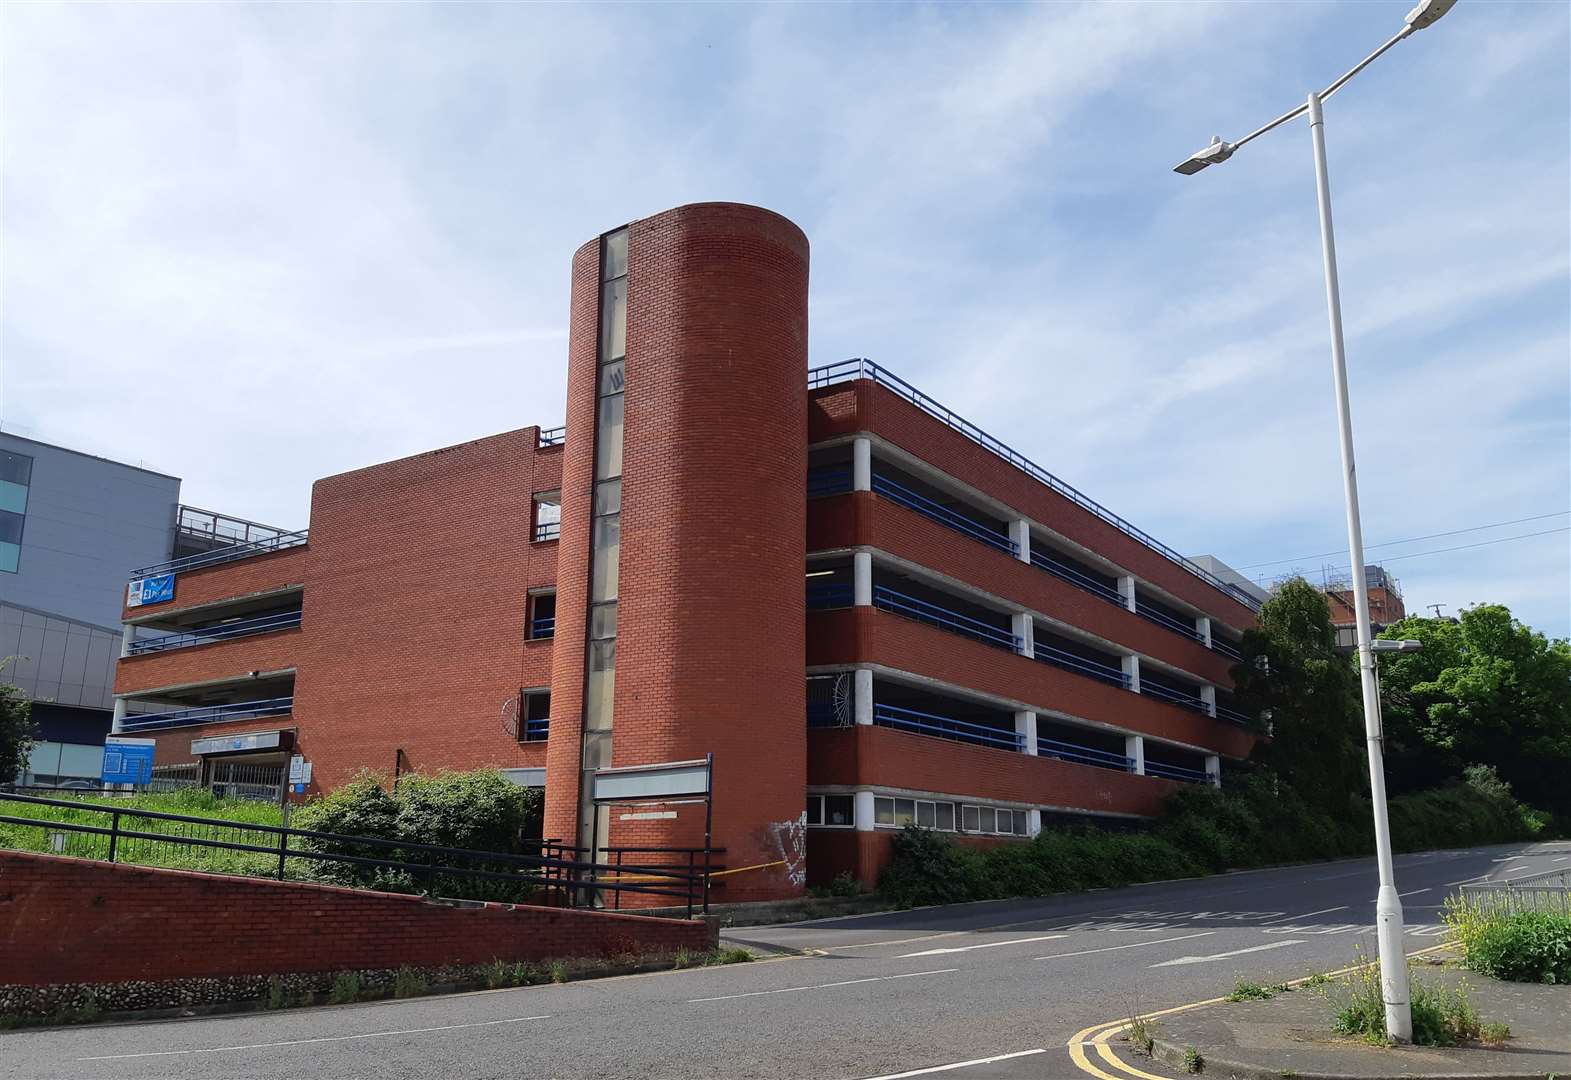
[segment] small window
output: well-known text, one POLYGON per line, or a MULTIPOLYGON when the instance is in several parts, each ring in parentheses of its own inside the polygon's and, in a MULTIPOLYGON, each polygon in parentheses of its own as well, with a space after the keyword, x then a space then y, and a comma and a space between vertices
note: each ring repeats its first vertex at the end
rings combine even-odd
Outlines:
POLYGON ((954 804, 943 802, 936 804, 936 819, 935 828, 940 831, 953 832, 955 827, 954 812, 954 804))
POLYGON ((895 824, 894 800, 890 798, 881 798, 875 798, 875 824, 884 825, 891 825, 895 824))
POLYGON ((524 691, 523 697, 522 722, 520 726, 520 737, 522 741, 542 741, 548 738, 551 706, 551 695, 548 689, 524 691))
POLYGON ((995 808, 985 807, 980 809, 980 818, 979 831, 985 833, 993 833, 997 831, 996 816, 995 808))
POLYGON ((539 542, 558 539, 560 534, 560 495, 556 492, 536 494, 533 498, 533 516, 532 537, 534 541, 539 542))
POLYGON ((809 794, 806 798, 806 825, 815 826, 823 824, 823 796, 809 794))
POLYGON ((547 639, 554 637, 556 617, 556 593, 540 593, 530 597, 530 614, 528 626, 528 638, 532 640, 547 639))
POLYGON ((849 827, 854 826, 854 797, 850 795, 829 795, 823 797, 823 824, 830 826, 849 827))
POLYGON ((913 799, 895 799, 894 816, 896 825, 905 826, 914 823, 915 817, 915 804, 913 799))
POLYGON ((980 818, 981 808, 973 805, 962 805, 962 830, 966 832, 980 832, 980 818))
POLYGON ((1014 835, 1027 835, 1028 829, 1027 814, 1023 811, 1014 811, 1014 835))
POLYGON ((935 804, 931 802, 919 801, 916 805, 916 825, 925 828, 934 828, 936 821, 935 804))

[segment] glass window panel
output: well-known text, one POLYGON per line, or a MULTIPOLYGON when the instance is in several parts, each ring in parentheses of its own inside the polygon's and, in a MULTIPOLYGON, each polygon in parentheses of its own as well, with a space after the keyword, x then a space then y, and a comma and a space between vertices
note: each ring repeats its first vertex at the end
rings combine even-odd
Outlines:
POLYGON ((590 636, 592 640, 601 641, 616 638, 618 604, 614 601, 606 604, 597 604, 591 607, 591 617, 590 636))
POLYGON ((922 801, 916 804, 916 825, 927 828, 934 828, 936 819, 934 803, 922 801))
POLYGON ((593 514, 597 517, 618 513, 620 509, 620 496, 621 482, 618 478, 601 482, 596 485, 593 503, 593 514))
POLYGON ((550 719, 550 705, 551 697, 549 691, 538 691, 525 694, 525 714, 527 720, 550 719))
POLYGON ((954 804, 948 803, 937 803, 936 808, 936 828, 942 831, 954 831, 954 804))
POLYGON ((625 365, 623 360, 614 360, 603 365, 600 372, 599 385, 599 395, 604 396, 623 392, 625 377, 625 365))
POLYGON ((1015 811, 1013 815, 1014 821, 1014 827, 1013 832, 1017 835, 1025 835, 1027 832, 1027 816, 1025 812, 1021 811, 1015 811))
POLYGON ((554 496, 551 500, 537 498, 535 502, 535 519, 537 524, 560 523, 561 511, 559 503, 554 496))
POLYGON ((601 300, 600 359, 604 362, 622 358, 626 350, 627 279, 623 277, 606 283, 602 287, 601 300))
POLYGON ((19 545, 6 542, 0 542, 0 571, 15 573, 18 572, 19 558, 19 545))
POLYGON ((962 829, 969 832, 979 832, 980 808, 973 805, 962 805, 962 829))
POLYGON ((20 543, 24 518, 21 514, 0 510, 0 542, 15 544, 20 543))
POLYGON ((595 602, 615 600, 618 594, 619 524, 619 514, 595 519, 593 531, 593 552, 590 601, 595 602))
POLYGON ((0 480, 6 481, 27 487, 30 483, 30 475, 32 464, 32 457, 6 451, 0 451, 0 480))
POLYGON ((890 798, 875 798, 875 824, 894 825, 894 801, 890 798))
POLYGON ((981 808, 980 813, 980 818, 979 831, 986 833, 992 833, 997 831, 996 824, 996 811, 992 808, 981 808))
POLYGON ((602 279, 606 280, 626 275, 628 271, 627 267, 628 251, 628 230, 623 228, 605 236, 602 269, 602 279))
POLYGON ((10 481, 0 480, 0 511, 8 511, 19 514, 24 514, 26 510, 28 487, 10 481))
POLYGON ((847 795, 832 795, 824 797, 824 823, 829 825, 842 826, 850 826, 854 824, 854 797, 847 795))
POLYGON ((903 826, 913 823, 915 812, 914 801, 909 799, 895 799, 895 824, 903 826))
POLYGON ((602 398, 599 402, 595 474, 597 479, 608 479, 618 477, 622 474, 623 442, 623 395, 613 395, 602 398))
POLYGON ((821 796, 808 795, 806 801, 806 825, 823 825, 823 802, 821 796))

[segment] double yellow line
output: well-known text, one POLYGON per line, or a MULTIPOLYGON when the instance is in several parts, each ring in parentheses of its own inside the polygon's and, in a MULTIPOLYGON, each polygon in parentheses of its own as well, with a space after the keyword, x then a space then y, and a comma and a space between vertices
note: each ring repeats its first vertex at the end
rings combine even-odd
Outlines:
MULTIPOLYGON (((1137 1018, 1131 1018, 1097 1024, 1083 1029, 1070 1038, 1067 1045, 1071 1059, 1080 1070, 1101 1080, 1167 1080, 1136 1067, 1119 1057, 1110 1041, 1131 1027, 1137 1018), (1088 1049, 1095 1051, 1100 1063, 1093 1061, 1088 1049), (1101 1065, 1107 1065, 1113 1072, 1104 1070, 1101 1065)), ((1218 997, 1153 1012, 1140 1014, 1138 1018, 1148 1022, 1172 1015, 1225 1002, 1227 997, 1218 997)), ((1450 948, 1449 943, 1407 953, 1408 958, 1426 955, 1450 948)), ((1333 978, 1358 970, 1358 964, 1322 974, 1317 978, 1333 978)), ((1318 977, 1313 975, 1289 981, 1285 985, 1295 987, 1318 977)))

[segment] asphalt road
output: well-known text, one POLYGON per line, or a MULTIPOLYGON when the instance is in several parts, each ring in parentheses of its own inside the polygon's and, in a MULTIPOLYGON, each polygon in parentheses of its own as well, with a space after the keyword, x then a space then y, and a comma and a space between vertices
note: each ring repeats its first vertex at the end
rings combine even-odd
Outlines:
MULTIPOLYGON (((165 1022, 0 1034, 0 1076, 24 1078, 510 1078, 819 1078, 842 1080, 918 1075, 965 1080, 1082 1077, 1065 1044, 1087 1026, 1217 996, 1239 979, 1277 981, 1349 965, 1360 943, 1372 954, 1375 872, 1370 859, 1235 874, 1036 900, 972 904, 735 931, 733 941, 809 953, 750 964, 435 998, 165 1022)), ((1397 879, 1407 915, 1410 951, 1440 941, 1439 905, 1462 881, 1516 876, 1571 865, 1571 843, 1417 854, 1398 858, 1397 879)))

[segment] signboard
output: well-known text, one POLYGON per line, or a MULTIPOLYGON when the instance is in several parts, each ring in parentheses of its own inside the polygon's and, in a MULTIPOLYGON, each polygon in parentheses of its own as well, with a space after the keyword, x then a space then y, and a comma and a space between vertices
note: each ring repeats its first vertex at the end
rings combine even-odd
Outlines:
POLYGON ((126 606, 135 607, 172 601, 174 597, 175 577, 174 573, 170 573, 133 580, 128 584, 126 606))
POLYGON ((297 785, 305 782, 304 778, 306 762, 303 756, 298 754, 291 757, 289 767, 288 780, 291 785, 297 785))
POLYGON ((145 785, 150 781, 156 743, 154 739, 144 738, 133 738, 111 735, 105 741, 101 773, 101 779, 104 784, 126 784, 145 785))
POLYGON ((191 753, 196 756, 277 748, 281 745, 283 732, 279 730, 268 731, 194 739, 191 744, 191 753))
POLYGON ((638 799, 656 799, 673 796, 704 796, 709 792, 710 772, 708 761, 696 760, 596 770, 593 775, 593 797, 596 802, 620 801, 638 799))

